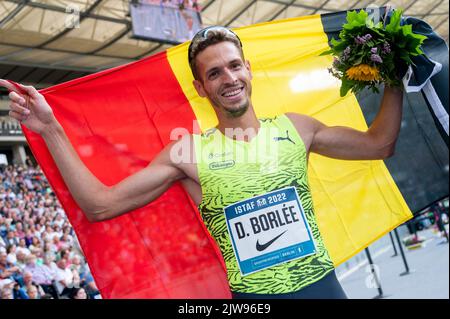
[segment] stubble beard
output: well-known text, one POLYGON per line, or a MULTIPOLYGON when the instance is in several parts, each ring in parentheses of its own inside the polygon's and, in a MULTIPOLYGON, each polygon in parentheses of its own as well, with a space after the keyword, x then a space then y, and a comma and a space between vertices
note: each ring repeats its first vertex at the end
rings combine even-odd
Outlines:
POLYGON ((228 109, 225 107, 223 107, 228 118, 237 118, 245 114, 249 107, 249 99, 247 98, 245 102, 238 107, 240 108, 232 109, 228 109))
POLYGON ((242 103, 236 108, 229 108, 222 104, 218 102, 217 100, 215 104, 212 100, 211 102, 216 108, 224 110, 224 112, 227 118, 238 118, 245 114, 247 111, 250 105, 250 97, 247 95, 242 103))

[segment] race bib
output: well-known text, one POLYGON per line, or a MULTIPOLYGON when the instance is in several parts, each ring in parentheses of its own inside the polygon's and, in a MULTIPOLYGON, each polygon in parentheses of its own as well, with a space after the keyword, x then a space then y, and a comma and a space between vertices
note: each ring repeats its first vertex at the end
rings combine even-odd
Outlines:
POLYGON ((224 208, 227 225, 235 255, 241 272, 243 276, 277 265, 314 254, 316 250, 313 237, 295 187, 288 187, 235 203, 224 208))

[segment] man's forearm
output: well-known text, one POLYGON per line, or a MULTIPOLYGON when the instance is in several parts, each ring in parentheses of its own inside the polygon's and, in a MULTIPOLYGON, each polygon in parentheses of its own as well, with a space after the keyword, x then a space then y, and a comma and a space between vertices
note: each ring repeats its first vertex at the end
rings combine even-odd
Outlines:
POLYGON ((378 147, 383 148, 389 148, 393 149, 399 133, 401 125, 402 113, 403 93, 402 89, 385 86, 384 93, 379 111, 375 119, 369 128, 368 132, 375 140, 378 147))
POLYGON ((82 210, 86 213, 88 218, 91 219, 90 213, 101 210, 102 202, 100 194, 109 188, 101 183, 89 170, 81 160, 70 142, 61 125, 55 119, 41 134, 70 192, 82 210))

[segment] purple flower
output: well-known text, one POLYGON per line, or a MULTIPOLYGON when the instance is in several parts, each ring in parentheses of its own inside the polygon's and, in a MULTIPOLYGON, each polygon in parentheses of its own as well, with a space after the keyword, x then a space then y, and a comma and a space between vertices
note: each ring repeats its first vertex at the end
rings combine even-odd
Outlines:
POLYGON ((358 36, 355 38, 355 42, 358 44, 365 44, 366 40, 364 37, 358 36))
POLYGON ((339 59, 335 58, 333 60, 333 66, 334 68, 338 68, 339 67, 341 62, 340 61, 339 59))
POLYGON ((371 61, 378 63, 382 63, 383 61, 381 57, 377 54, 372 54, 370 60, 371 58, 371 61))
POLYGON ((342 58, 343 61, 347 60, 350 54, 351 50, 352 49, 348 46, 344 49, 343 53, 342 58))
POLYGON ((358 36, 355 38, 355 42, 358 44, 364 44, 368 41, 372 39, 372 38, 371 34, 367 34, 363 36, 358 36))
POLYGON ((389 54, 391 51, 391 49, 389 43, 385 42, 383 46, 382 52, 385 54, 389 54))
POLYGON ((376 54, 377 54, 378 50, 375 46, 374 48, 371 49, 371 53, 376 54))

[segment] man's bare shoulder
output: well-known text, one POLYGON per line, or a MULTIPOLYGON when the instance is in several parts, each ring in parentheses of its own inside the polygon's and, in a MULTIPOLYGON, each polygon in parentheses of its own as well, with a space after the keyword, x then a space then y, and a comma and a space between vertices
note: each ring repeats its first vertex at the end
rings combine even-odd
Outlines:
POLYGON ((285 113, 285 114, 290 120, 296 129, 303 141, 308 151, 315 133, 317 120, 310 116, 303 114, 291 112, 285 113))
POLYGON ((296 125, 297 124, 309 124, 313 122, 315 120, 312 117, 305 114, 298 113, 292 112, 288 112, 284 114, 296 125))
POLYGON ((292 112, 287 112, 289 113, 285 113, 285 114, 291 121, 297 129, 297 131, 305 133, 311 133, 313 134, 316 129, 319 122, 319 121, 312 117, 305 114, 296 113, 292 112))

